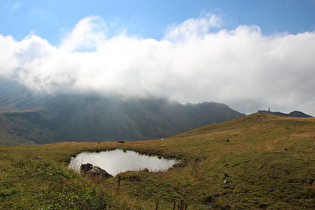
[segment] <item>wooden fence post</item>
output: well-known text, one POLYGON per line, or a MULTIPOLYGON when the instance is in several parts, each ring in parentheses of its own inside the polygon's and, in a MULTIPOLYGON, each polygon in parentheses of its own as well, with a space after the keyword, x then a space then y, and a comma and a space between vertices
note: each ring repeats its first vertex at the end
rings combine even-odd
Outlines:
POLYGON ((119 190, 120 186, 121 177, 122 176, 118 175, 118 183, 117 190, 119 190))
POLYGON ((187 210, 188 204, 186 202, 185 206, 185 210, 187 210))
POLYGON ((181 199, 180 208, 180 210, 183 210, 184 204, 184 199, 181 199))

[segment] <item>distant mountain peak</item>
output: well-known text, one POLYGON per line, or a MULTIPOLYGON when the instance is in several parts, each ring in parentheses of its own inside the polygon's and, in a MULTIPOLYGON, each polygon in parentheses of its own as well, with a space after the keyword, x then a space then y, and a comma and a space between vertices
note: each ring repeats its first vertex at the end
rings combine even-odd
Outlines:
POLYGON ((308 115, 300 111, 292 111, 294 112, 290 112, 289 115, 293 117, 303 117, 307 118, 310 117, 314 117, 309 115, 308 115))
POLYGON ((288 114, 280 112, 271 112, 269 108, 268 110, 259 110, 258 113, 261 113, 262 112, 271 114, 280 116, 291 117, 296 117, 305 118, 314 117, 309 115, 308 115, 300 111, 293 111, 288 114))

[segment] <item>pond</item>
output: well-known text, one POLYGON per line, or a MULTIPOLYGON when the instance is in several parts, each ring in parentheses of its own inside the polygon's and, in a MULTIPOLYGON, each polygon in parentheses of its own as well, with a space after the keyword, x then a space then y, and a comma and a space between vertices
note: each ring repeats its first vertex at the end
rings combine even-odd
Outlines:
POLYGON ((110 174, 114 176, 122 172, 131 171, 137 171, 147 169, 151 172, 161 171, 165 171, 170 168, 175 164, 180 161, 174 160, 169 160, 155 156, 142 155, 133 151, 129 150, 125 151, 118 149, 112 151, 98 152, 99 153, 93 152, 84 152, 79 154, 75 157, 72 157, 68 168, 75 170, 74 171, 79 173, 80 171, 81 164, 85 164, 89 163, 95 166, 97 166, 103 169, 110 174))

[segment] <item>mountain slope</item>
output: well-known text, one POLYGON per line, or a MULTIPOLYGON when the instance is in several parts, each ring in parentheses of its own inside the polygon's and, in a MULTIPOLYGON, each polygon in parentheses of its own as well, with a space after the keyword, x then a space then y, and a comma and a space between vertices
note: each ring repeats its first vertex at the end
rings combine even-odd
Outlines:
POLYGON ((47 110, 42 108, 38 108, 33 110, 13 111, 8 111, 0 112, 0 129, 1 127, 0 135, 2 136, 0 139, 0 144, 5 145, 17 145, 24 144, 45 143, 50 141, 54 137, 54 133, 53 131, 56 127, 47 110))
POLYGON ((105 141, 128 140, 143 140, 164 138, 208 124, 221 122, 241 116, 243 115, 223 104, 211 102, 207 102, 199 104, 188 104, 184 105, 176 102, 171 102, 165 99, 157 98, 148 98, 144 99, 136 98, 124 98, 116 96, 105 97, 98 94, 69 94, 47 95, 35 94, 26 90, 14 82, 0 83, 0 114, 2 121, 2 128, 6 128, 9 133, 19 136, 23 140, 40 144, 67 141, 105 141))
MULTIPOLYGON (((209 125, 177 135, 164 141, 143 145, 131 145, 131 147, 143 152, 148 150, 152 153, 151 148, 155 148, 159 155, 170 156, 180 153, 185 161, 182 170, 177 171, 183 175, 172 174, 174 179, 164 177, 164 185, 158 185, 161 189, 168 184, 174 182, 173 186, 182 188, 181 195, 190 205, 191 209, 210 209, 214 208, 233 209, 255 208, 263 209, 267 208, 276 209, 297 209, 314 208, 315 190, 314 186, 315 166, 315 118, 303 118, 283 117, 262 113, 258 113, 240 117, 226 122, 209 125)), ((147 179, 159 179, 158 175, 147 179)), ((136 191, 141 189, 137 187, 136 191)))

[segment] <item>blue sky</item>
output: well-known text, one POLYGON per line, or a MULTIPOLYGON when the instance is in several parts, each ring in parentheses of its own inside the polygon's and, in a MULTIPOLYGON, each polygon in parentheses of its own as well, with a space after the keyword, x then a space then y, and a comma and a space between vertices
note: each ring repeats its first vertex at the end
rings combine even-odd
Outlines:
POLYGON ((228 29, 234 28, 240 25, 258 25, 264 34, 271 34, 285 32, 294 34, 302 32, 315 30, 315 0, 201 0, 164 0, 154 1, 136 0, 130 1, 114 0, 110 1, 106 0, 35 0, 0 0, 0 34, 13 36, 16 40, 21 40, 29 34, 34 33, 47 40, 54 45, 58 45, 64 34, 72 29, 79 20, 85 17, 93 15, 102 17, 107 24, 113 34, 125 29, 129 35, 133 35, 148 38, 160 39, 170 24, 178 24, 189 18, 197 17, 206 12, 215 14, 221 17, 224 23, 224 27, 228 29))
POLYGON ((270 107, 272 111, 290 112, 296 109, 315 116, 315 0, 175 0, 143 1, 51 0, 0 0, 0 77, 17 81, 32 91, 46 94, 96 92, 105 95, 117 94, 126 97, 142 97, 153 96, 164 97, 184 103, 195 103, 211 101, 224 103, 243 113, 252 113, 270 107))

